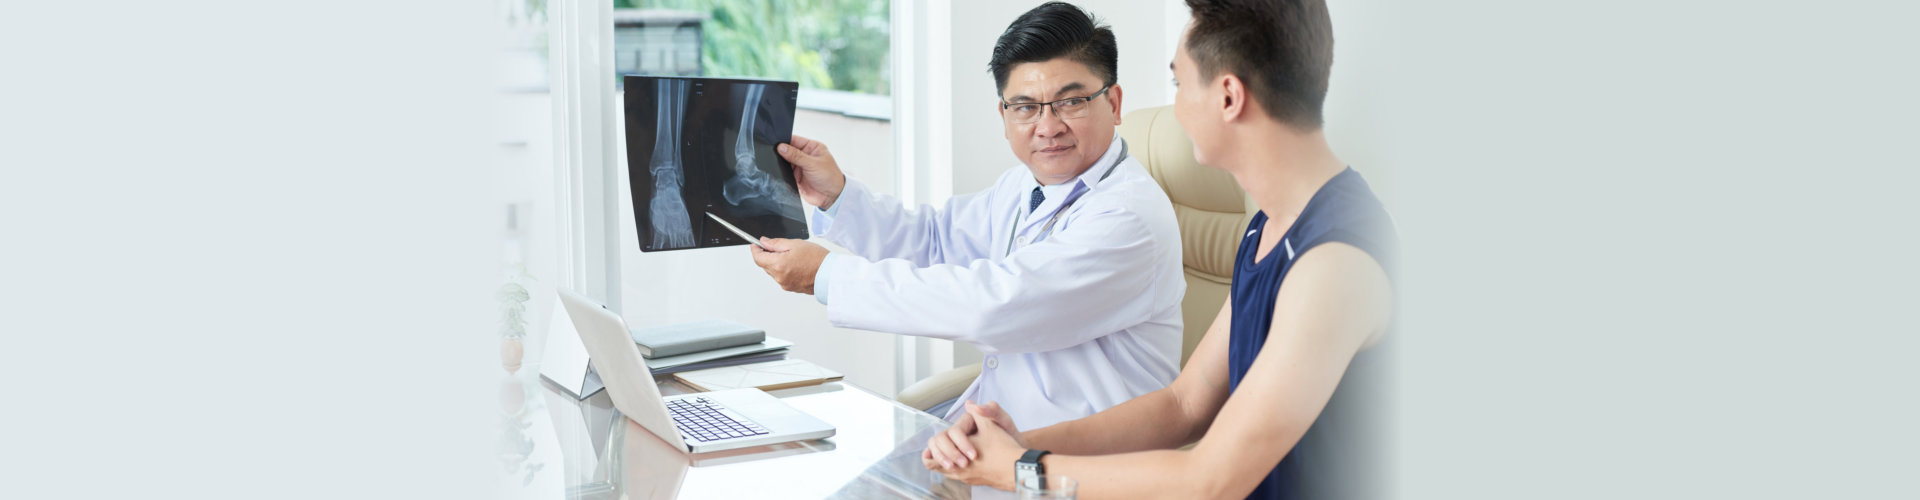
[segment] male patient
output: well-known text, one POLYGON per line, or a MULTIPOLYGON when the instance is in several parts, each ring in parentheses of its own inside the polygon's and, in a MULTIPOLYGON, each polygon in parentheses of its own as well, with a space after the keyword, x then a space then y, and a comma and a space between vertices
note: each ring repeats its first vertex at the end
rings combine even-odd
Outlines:
MULTIPOLYGON (((1181 245, 1170 201, 1116 135, 1123 93, 1117 83, 1117 50, 1113 32, 1077 7, 1055 1, 1035 8, 1016 19, 996 42, 989 65, 1000 93, 991 106, 1002 118, 1010 148, 1021 161, 985 191, 952 197, 944 207, 907 207, 844 176, 825 144, 798 136, 778 150, 794 167, 801 197, 811 206, 812 233, 844 246, 856 255, 833 254, 819 245, 800 240, 762 239, 770 251, 751 246, 754 260, 787 291, 815 294, 835 326, 970 342, 986 354, 982 373, 959 399, 973 402, 1002 401, 1022 421, 1041 425, 1083 417, 1167 385, 1176 374, 1181 345, 1181 245)), ((951 403, 946 418, 962 416, 961 405, 951 403)))
POLYGON ((1390 433, 1391 355, 1382 350, 1396 322, 1395 270, 1399 239, 1389 212, 1361 175, 1334 153, 1324 132, 1323 106, 1333 65, 1333 24, 1325 0, 1186 0, 1193 14, 1170 67, 1177 80, 1174 116, 1192 138, 1197 162, 1230 172, 1259 210, 1248 224, 1236 255, 1230 300, 1223 305, 1178 378, 1171 386, 1084 419, 1032 427, 992 405, 974 406, 946 432, 935 434, 922 456, 924 465, 966 483, 1013 490, 1019 481, 1042 483, 1060 475, 1077 480, 1079 498, 1377 499, 1390 496, 1390 433))

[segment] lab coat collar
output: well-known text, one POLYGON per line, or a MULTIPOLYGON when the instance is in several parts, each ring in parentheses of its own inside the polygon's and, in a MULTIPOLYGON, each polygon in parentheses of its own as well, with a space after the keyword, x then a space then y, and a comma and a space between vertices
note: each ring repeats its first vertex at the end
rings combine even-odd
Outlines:
POLYGON ((1106 174, 1109 168, 1119 168, 1113 163, 1120 154, 1123 146, 1123 139, 1116 133, 1112 138, 1108 149, 1094 164, 1076 179, 1089 190, 1096 188, 1102 181, 1102 177, 1106 174))

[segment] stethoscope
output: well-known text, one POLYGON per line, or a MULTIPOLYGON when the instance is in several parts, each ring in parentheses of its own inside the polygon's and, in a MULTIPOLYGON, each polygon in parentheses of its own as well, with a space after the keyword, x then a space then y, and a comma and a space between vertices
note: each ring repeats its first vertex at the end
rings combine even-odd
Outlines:
MULTIPOLYGON (((1051 229, 1055 224, 1081 196, 1073 196, 1068 199, 1051 217, 1030 240, 1032 242, 1037 242, 1042 238, 1050 234, 1051 229)), ((1020 248, 1024 248, 1030 242, 1021 242, 1017 236, 1020 226, 1021 214, 1018 210, 1016 204, 1006 255, 1010 255, 1015 248, 1015 243, 1020 242, 1020 248)), ((1124 139, 1120 139, 1121 147, 1119 154, 1106 171, 1097 180, 1104 181, 1117 169, 1118 165, 1129 157, 1127 144, 1124 139)))

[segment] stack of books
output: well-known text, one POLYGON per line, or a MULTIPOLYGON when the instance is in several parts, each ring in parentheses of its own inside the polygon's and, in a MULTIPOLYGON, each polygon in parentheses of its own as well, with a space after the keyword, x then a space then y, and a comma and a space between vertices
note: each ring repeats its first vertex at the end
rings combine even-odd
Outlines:
POLYGON ((704 369, 785 360, 792 342, 766 336, 763 330, 724 320, 708 320, 695 322, 631 330, 631 334, 655 376, 704 369))

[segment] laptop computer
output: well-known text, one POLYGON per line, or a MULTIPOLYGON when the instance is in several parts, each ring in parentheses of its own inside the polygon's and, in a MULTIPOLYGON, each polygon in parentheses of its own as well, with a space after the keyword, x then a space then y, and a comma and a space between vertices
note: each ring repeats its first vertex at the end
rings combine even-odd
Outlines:
POLYGON ((622 319, 616 314, 582 295, 564 289, 559 291, 562 303, 588 351, 592 366, 600 376, 615 406, 619 411, 669 444, 690 453, 700 453, 830 437, 837 431, 833 426, 794 408, 761 390, 749 388, 662 397, 650 372, 622 319))

